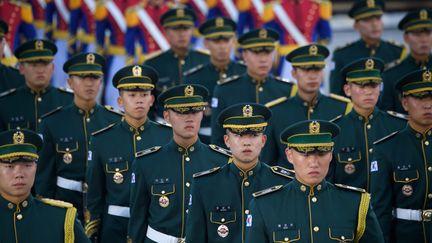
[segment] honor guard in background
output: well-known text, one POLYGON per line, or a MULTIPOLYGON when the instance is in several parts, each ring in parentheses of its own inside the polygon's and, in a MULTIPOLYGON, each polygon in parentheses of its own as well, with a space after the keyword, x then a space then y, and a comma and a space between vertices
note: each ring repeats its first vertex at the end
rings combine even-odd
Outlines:
POLYGON ((38 157, 38 152, 41 148, 43 142, 40 136, 34 132, 29 130, 17 130, 13 129, 8 131, 0 133, 0 223, 3 227, 0 236, 0 242, 30 242, 34 243, 51 242, 80 243, 89 243, 88 239, 85 235, 82 226, 76 218, 76 209, 69 203, 48 199, 44 199, 34 198, 31 194, 31 189, 35 179, 38 157))
POLYGON ((360 39, 354 42, 350 43, 343 47, 336 49, 333 54, 332 63, 332 70, 330 74, 330 92, 340 95, 345 95, 343 90, 344 82, 345 82, 340 71, 347 64, 362 57, 377 57, 383 60, 388 67, 392 66, 398 61, 402 60, 406 55, 406 49, 401 45, 381 39, 383 30, 383 24, 382 17, 384 9, 384 1, 378 0, 361 0, 354 3, 348 14, 354 21, 354 28, 360 35, 360 39))
MULTIPOLYGON (((235 47, 236 41, 235 35, 236 27, 235 22, 227 18, 218 17, 207 21, 200 26, 199 31, 204 38, 204 45, 210 52, 210 63, 202 63, 185 72, 184 73, 184 82, 188 84, 200 84, 206 87, 210 93, 210 100, 216 85, 228 77, 245 73, 246 69, 245 65, 230 60, 231 53, 235 47)), ((202 121, 200 132, 199 132, 201 140, 205 143, 210 143, 211 135, 211 118, 212 112, 210 107, 207 107, 204 113, 204 117, 202 121)))
POLYGON ((158 146, 137 152, 137 157, 132 167, 131 183, 130 214, 128 233, 131 242, 135 243, 168 242, 184 242, 186 231, 186 220, 190 195, 190 188, 193 174, 226 164, 229 160, 229 153, 217 146, 204 144, 199 140, 198 133, 204 110, 207 104, 206 99, 209 94, 206 88, 200 85, 179 85, 165 91, 158 97, 158 101, 165 106, 164 119, 172 125, 173 131, 173 137, 171 141, 162 147, 158 146))
POLYGON ((291 182, 284 186, 280 185, 271 187, 253 194, 254 198, 250 204, 250 213, 246 221, 246 242, 251 243, 289 242, 327 243, 336 242, 384 243, 382 232, 376 216, 370 204, 370 195, 361 189, 339 184, 333 185, 324 179, 327 173, 332 156, 333 138, 339 133, 339 127, 331 122, 319 120, 307 120, 292 125, 282 132, 281 138, 288 146, 286 150, 287 159, 292 163, 295 171, 295 179, 291 182))
POLYGON ((68 48, 68 52, 69 56, 71 56, 81 52, 89 52, 94 51, 95 35, 95 10, 97 5, 96 0, 85 1, 79 0, 69 0, 70 18, 69 29, 68 48))
MULTIPOLYGON (((188 70, 200 64, 209 62, 209 55, 201 51, 193 50, 191 49, 190 44, 194 28, 194 23, 196 19, 196 14, 187 8, 175 8, 168 11, 161 17, 160 22, 164 28, 167 39, 170 45, 170 49, 163 52, 157 52, 146 60, 145 64, 153 67, 159 74, 159 79, 156 85, 155 91, 155 95, 159 95, 162 91, 179 84, 183 84, 183 72, 188 70)), ((163 105, 155 103, 155 107, 158 117, 162 119, 163 113, 163 105)))
MULTIPOLYGON (((17 69, 7 66, 1 63, 0 64, 0 95, 1 97, 1 93, 14 88, 17 88, 24 85, 24 76, 21 75, 17 69)), ((7 45, 6 39, 5 37, 8 32, 8 24, 2 20, 0 20, 0 60, 2 59, 4 52, 5 45, 7 45)))
POLYGON ((384 62, 377 58, 371 57, 357 60, 344 67, 341 72, 346 81, 344 88, 346 96, 351 98, 353 105, 353 111, 335 122, 342 129, 335 140, 334 155, 327 178, 334 183, 339 183, 364 189, 369 192, 370 190, 370 165, 374 152, 374 147, 373 142, 396 131, 403 129, 406 125, 406 119, 404 115, 393 112, 384 112, 376 107, 380 92, 380 85, 382 81, 381 73, 384 68, 384 62))
POLYGON ((19 88, 10 89, 0 95, 0 130, 6 130, 16 128, 26 128, 32 130, 37 130, 41 116, 57 107, 64 105, 71 104, 73 99, 71 92, 63 88, 55 88, 50 85, 50 81, 54 70, 53 58, 57 51, 55 44, 48 40, 34 39, 23 44, 15 50, 15 55, 18 59, 20 63, 19 68, 20 73, 25 77, 25 85, 19 88))
POLYGON ((257 159, 266 141, 266 136, 264 132, 271 114, 270 110, 263 105, 252 103, 243 103, 228 107, 220 113, 219 120, 226 130, 224 140, 227 146, 232 151, 233 162, 223 166, 194 174, 192 185, 186 231, 187 243, 218 242, 236 243, 245 242, 245 221, 249 212, 249 203, 252 198, 252 193, 272 186, 288 184, 293 178, 293 173, 281 167, 276 166, 271 167, 257 159))
POLYGON ((323 79, 324 74, 325 60, 329 54, 328 49, 322 45, 312 44, 295 49, 285 59, 292 64, 292 77, 296 79, 298 89, 296 95, 290 98, 286 95, 266 103, 266 107, 271 107, 273 115, 267 132, 268 136, 268 143, 263 151, 262 160, 272 164, 277 164, 289 168, 293 167, 286 159, 285 152, 286 146, 280 142, 280 134, 286 127, 300 121, 312 119, 330 120, 334 120, 351 111, 352 105, 348 99, 332 94, 328 96, 321 94, 320 89, 323 79))
POLYGON ((90 215, 90 221, 86 222, 86 234, 90 237, 97 237, 99 242, 107 243, 126 242, 128 222, 130 216, 129 210, 130 187, 132 163, 134 161, 136 152, 152 147, 168 143, 172 137, 172 131, 168 126, 153 122, 147 116, 148 112, 154 101, 154 97, 151 93, 154 88, 158 78, 156 71, 148 66, 135 65, 124 67, 115 74, 112 85, 119 90, 120 94, 118 98, 119 106, 123 107, 125 112, 122 121, 116 124, 112 124, 92 134, 88 157, 87 181, 88 185, 87 205, 90 215))
POLYGON ((278 77, 273 77, 270 73, 275 55, 275 49, 279 36, 276 31, 269 29, 262 28, 253 30, 243 35, 239 38, 239 43, 242 50, 242 55, 247 67, 246 73, 229 77, 221 81, 215 88, 211 104, 212 110, 212 143, 225 147, 223 140, 224 131, 222 124, 218 124, 217 118, 220 112, 227 107, 238 103, 249 102, 263 104, 280 97, 295 95, 296 87, 293 83, 278 77))
POLYGON ((399 132, 383 138, 375 142, 375 150, 373 160, 370 166, 372 203, 387 242, 398 243, 416 242, 423 243, 431 242, 432 230, 431 224, 432 216, 432 191, 430 187, 431 183, 432 165, 431 161, 432 155, 432 103, 432 72, 428 70, 417 70, 405 76, 397 82, 396 88, 402 95, 402 105, 409 115, 408 126, 399 132))
POLYGON ((120 121, 122 115, 110 109, 102 106, 96 103, 96 98, 102 83, 103 75, 103 69, 105 65, 105 59, 101 56, 95 53, 81 53, 70 58, 63 66, 63 71, 69 75, 68 84, 74 91, 74 97, 73 104, 65 106, 60 106, 43 116, 41 125, 39 131, 44 139, 44 147, 40 153, 41 159, 38 168, 36 182, 35 186, 37 195, 44 197, 53 198, 69 202, 73 204, 78 210, 78 218, 83 221, 83 193, 87 192, 85 181, 89 141, 91 133, 101 129, 113 123, 120 121))
POLYGON ((34 0, 30 0, 28 1, 31 5, 31 7, 34 20, 33 24, 36 31, 36 38, 43 38, 44 34, 45 22, 45 15, 46 1, 34 0))
POLYGON ((395 89, 395 85, 398 80, 405 75, 413 71, 428 68, 432 68, 432 10, 422 9, 405 14, 407 15, 399 22, 398 28, 404 32, 404 40, 409 47, 410 53, 407 57, 392 68, 384 72, 383 75, 384 89, 382 94, 380 107, 384 110, 390 110, 406 114, 407 111, 403 108, 400 102, 400 93, 395 89))

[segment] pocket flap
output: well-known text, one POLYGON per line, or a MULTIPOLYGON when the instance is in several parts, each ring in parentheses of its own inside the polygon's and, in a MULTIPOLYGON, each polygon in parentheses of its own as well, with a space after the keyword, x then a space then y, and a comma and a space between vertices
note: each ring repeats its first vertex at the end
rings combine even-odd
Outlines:
POLYGON ((329 228, 329 235, 330 239, 335 240, 339 242, 350 242, 354 240, 354 233, 353 231, 349 229, 335 228, 329 228))
POLYGON ((287 229, 285 230, 274 231, 273 234, 273 242, 282 243, 292 242, 299 241, 301 238, 299 229, 287 229))
POLYGON ((175 193, 175 184, 170 184, 166 183, 168 184, 155 184, 151 186, 151 191, 152 195, 160 196, 169 195, 175 193))
POLYGON ((77 141, 75 142, 64 142, 56 143, 56 151, 59 153, 71 153, 77 151, 79 149, 79 145, 77 141))
POLYGON ((360 151, 355 151, 353 152, 342 152, 337 154, 337 156, 338 162, 343 163, 351 163, 356 162, 361 160, 361 155, 360 151))
POLYGON ((226 224, 236 222, 236 212, 228 211, 230 212, 210 212, 210 221, 211 223, 220 224, 226 224))
POLYGON ((18 129, 16 128, 25 129, 30 129, 30 122, 22 120, 18 121, 12 121, 8 123, 8 129, 18 129))
POLYGON ((124 162, 107 163, 106 166, 106 172, 108 173, 112 173, 128 171, 128 162, 126 161, 122 161, 124 162))
POLYGON ((398 171, 394 171, 393 175, 394 179, 395 182, 406 183, 407 183, 418 180, 419 178, 419 174, 418 170, 407 170, 403 171, 397 170, 398 171))

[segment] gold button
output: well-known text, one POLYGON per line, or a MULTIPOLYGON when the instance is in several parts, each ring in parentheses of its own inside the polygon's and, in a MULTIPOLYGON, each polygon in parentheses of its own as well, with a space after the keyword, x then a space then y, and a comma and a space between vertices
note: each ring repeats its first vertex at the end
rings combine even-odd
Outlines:
POLYGON ((119 170, 119 168, 116 168, 115 171, 118 172, 119 170))
POLYGON ((69 151, 71 149, 67 148, 66 147, 66 151, 69 151))
POLYGON ((305 192, 306 191, 306 187, 303 185, 302 184, 300 188, 301 190, 301 191, 305 192))
POLYGON ((225 222, 225 218, 223 218, 222 217, 221 222, 225 222))
POLYGON ((250 184, 247 180, 244 184, 247 188, 250 184))
POLYGON ((163 190, 160 192, 163 194, 165 194, 165 191, 163 190))
POLYGON ((248 174, 249 176, 253 175, 253 171, 249 171, 248 174))
POLYGON ((340 237, 342 238, 340 239, 345 240, 345 237, 343 236, 340 237))
POLYGON ((192 152, 194 151, 194 147, 192 145, 192 148, 191 146, 189 150, 192 152))
POLYGON ((309 112, 312 113, 315 111, 312 109, 310 109, 309 112))
POLYGON ((348 158, 348 161, 352 161, 352 158, 348 158))
POLYGON ((427 134, 430 135, 432 134, 431 130, 430 132, 429 130, 427 134))
POLYGON ((245 210, 245 214, 249 214, 250 211, 249 210, 245 210))
POLYGON ((142 139, 140 138, 142 137, 138 136, 135 138, 139 141, 142 139))
POLYGON ((312 229, 316 232, 320 231, 319 230, 319 227, 317 226, 316 226, 312 229))
POLYGON ((8 207, 9 209, 13 209, 14 205, 12 203, 8 203, 8 207))
POLYGON ((183 65, 185 64, 185 60, 180 60, 180 64, 183 65))
POLYGON ((140 128, 141 131, 144 131, 144 127, 142 125, 140 128))
POLYGON ((405 181, 409 181, 409 178, 405 178, 405 181))
POLYGON ((90 118, 86 118, 86 122, 90 122, 90 118))
POLYGON ((43 98, 39 97, 37 99, 38 102, 41 102, 43 100, 41 99, 43 98))
POLYGON ((23 218, 22 214, 19 214, 15 217, 19 220, 21 220, 23 218))
POLYGON ((429 141, 425 141, 424 145, 425 144, 427 147, 429 145, 429 141))
POLYGON ((316 203, 317 201, 317 199, 318 198, 314 197, 312 198, 312 202, 316 203))
POLYGON ((317 190, 321 190, 322 188, 321 184, 320 186, 319 184, 317 187, 317 190))
POLYGON ((133 129, 132 126, 131 128, 130 126, 129 129, 132 133, 133 129))
POLYGON ((42 121, 42 119, 40 117, 38 120, 38 123, 41 123, 42 121))
POLYGON ((190 158, 188 157, 185 158, 186 161, 190 161, 190 158))
POLYGON ((22 206, 25 207, 29 206, 28 205, 28 202, 26 200, 22 202, 22 206))
POLYGON ((259 92, 261 92, 263 91, 263 87, 259 87, 258 91, 259 89, 259 92))
POLYGON ((183 148, 179 147, 178 146, 178 151, 181 152, 183 151, 183 148))
POLYGON ((190 187, 190 183, 188 182, 186 182, 186 187, 190 187))
POLYGON ((432 199, 432 193, 429 193, 428 196, 429 199, 432 199))
POLYGON ((429 172, 432 172, 432 166, 429 166, 428 169, 429 172))
POLYGON ((285 242, 288 242, 290 240, 288 239, 290 238, 286 237, 284 239, 285 242))
POLYGON ((243 172, 239 172, 239 174, 242 178, 243 176, 243 172))
POLYGON ((369 153, 372 153, 373 151, 373 149, 371 147, 369 150, 369 153))

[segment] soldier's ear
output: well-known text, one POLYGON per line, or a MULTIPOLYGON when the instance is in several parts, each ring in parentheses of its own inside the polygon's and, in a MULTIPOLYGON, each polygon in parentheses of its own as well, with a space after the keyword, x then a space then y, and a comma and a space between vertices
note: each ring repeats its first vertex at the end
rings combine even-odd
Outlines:
POLYGON ((292 160, 293 156, 293 153, 292 148, 291 150, 288 146, 285 150, 285 154, 289 163, 293 164, 292 160))
POLYGON ((344 84, 343 89, 346 96, 351 97, 351 86, 348 84, 344 84))
POLYGON ((120 107, 124 107, 123 103, 123 99, 121 95, 123 94, 121 92, 120 94, 117 98, 117 102, 120 107))
POLYGON ((267 136, 264 134, 263 133, 261 137, 262 143, 262 149, 265 145, 267 140, 267 136))
POLYGON ((400 101, 402 106, 407 113, 409 109, 408 108, 408 104, 409 100, 408 102, 408 97, 401 97, 400 101))
POLYGON ((223 136, 223 137, 225 145, 226 145, 226 147, 230 149, 230 144, 228 132, 223 136))
POLYGON ((163 116, 166 122, 170 124, 172 124, 170 120, 169 110, 164 110, 163 112, 163 116))

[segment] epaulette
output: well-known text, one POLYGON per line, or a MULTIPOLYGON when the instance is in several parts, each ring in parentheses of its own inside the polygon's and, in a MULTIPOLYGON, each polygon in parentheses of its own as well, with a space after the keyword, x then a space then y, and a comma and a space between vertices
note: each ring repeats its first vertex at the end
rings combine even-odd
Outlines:
POLYGON ((330 98, 340 101, 347 103, 351 103, 351 100, 345 97, 331 93, 329 95, 330 98))
POLYGON ((334 51, 338 51, 346 48, 349 47, 355 43, 356 42, 349 42, 344 45, 337 47, 336 47, 334 51))
POLYGON ((246 66, 246 64, 243 60, 239 60, 238 62, 237 60, 237 63, 242 65, 245 66, 246 66))
POLYGON ((405 48, 405 46, 401 43, 398 42, 394 40, 388 40, 387 42, 392 45, 400 48, 405 48))
POLYGON ((231 76, 221 80, 218 80, 217 83, 218 85, 222 85, 238 79, 240 78, 240 75, 235 75, 231 76))
POLYGON ((342 184, 333 184, 336 186, 340 188, 346 189, 359 192, 366 193, 366 190, 364 189, 355 187, 342 184))
POLYGON ((63 107, 64 106, 59 106, 54 109, 40 116, 40 120, 41 119, 45 118, 57 112, 58 111, 60 111, 63 107))
POLYGON ((372 143, 375 145, 381 142, 386 140, 391 137, 397 134, 399 131, 394 131, 396 132, 393 132, 386 136, 382 138, 377 140, 374 142, 372 143))
POLYGON ((166 122, 162 121, 159 121, 155 122, 156 124, 167 127, 172 128, 172 125, 166 122))
POLYGON ((0 97, 3 97, 13 93, 18 89, 14 88, 11 88, 13 89, 10 89, 1 93, 0 92, 0 97))
POLYGON ((384 69, 384 71, 386 71, 396 66, 400 63, 401 63, 401 60, 399 59, 397 59, 393 61, 385 64, 384 69))
POLYGON ((92 133, 90 134, 93 136, 94 136, 108 130, 109 129, 115 126, 116 123, 113 123, 103 128, 92 133))
POLYGON ((147 55, 145 55, 145 61, 147 61, 158 56, 162 54, 163 52, 162 50, 158 50, 158 51, 153 52, 147 55))
POLYGON ((275 76, 274 79, 282 82, 288 83, 295 84, 295 82, 291 81, 288 79, 283 78, 279 76, 275 76))
POLYGON ((57 89, 60 91, 71 94, 75 93, 72 91, 74 90, 64 87, 58 87, 57 89))
POLYGON ((209 147, 213 150, 217 152, 221 153, 230 157, 232 156, 232 153, 228 150, 213 144, 209 144, 209 147))
POLYGON ((183 73, 184 76, 186 76, 196 72, 201 69, 206 65, 204 64, 200 64, 184 72, 183 73))
POLYGON ((286 101, 287 100, 289 99, 286 97, 281 97, 279 98, 278 98, 269 102, 268 102, 264 105, 268 108, 271 108, 272 107, 282 103, 286 101))
POLYGON ((259 197, 276 191, 282 188, 284 186, 282 185, 275 185, 277 186, 273 186, 269 188, 256 192, 252 193, 253 197, 259 197))
POLYGON ((202 54, 209 55, 210 55, 210 52, 208 50, 200 48, 197 48, 194 50, 202 54))
POLYGON ((66 208, 71 208, 74 206, 71 203, 58 200, 51 199, 47 198, 39 198, 40 201, 46 204, 57 207, 66 208))
POLYGON ((271 168, 273 172, 273 173, 292 179, 294 179, 294 174, 296 173, 292 170, 290 170, 280 166, 272 166, 271 168))
POLYGON ((391 116, 401 119, 408 120, 408 116, 404 114, 393 111, 387 111, 387 113, 391 116))
POLYGON ((111 106, 107 105, 103 106, 105 107, 105 109, 116 114, 123 116, 124 114, 123 112, 111 106))
POLYGON ((338 120, 344 116, 341 114, 329 120, 329 122, 334 122, 338 120))
POLYGON ((161 146, 155 146, 153 147, 139 151, 135 153, 135 157, 137 158, 145 155, 153 153, 159 150, 160 150, 161 146))
POLYGON ((201 177, 202 176, 211 174, 219 170, 220 168, 221 167, 217 167, 204 171, 196 173, 193 174, 193 178, 201 177))

